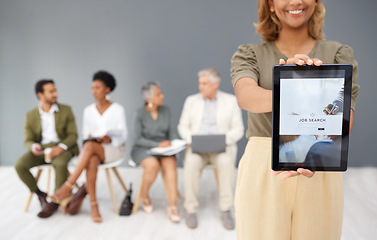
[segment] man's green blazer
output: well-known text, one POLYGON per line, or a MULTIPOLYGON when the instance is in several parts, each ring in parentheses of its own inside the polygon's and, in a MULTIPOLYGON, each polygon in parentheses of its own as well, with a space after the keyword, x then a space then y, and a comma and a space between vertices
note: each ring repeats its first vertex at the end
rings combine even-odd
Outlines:
MULTIPOLYGON (((79 151, 77 143, 78 134, 73 113, 70 107, 66 105, 61 104, 57 104, 60 111, 55 112, 55 125, 56 131, 61 143, 65 144, 68 148, 68 151, 72 152, 73 155, 78 155, 79 151)), ((39 111, 38 107, 37 107, 27 112, 26 116, 24 129, 25 131, 24 142, 26 149, 31 150, 32 144, 37 143, 41 143, 42 137, 42 133, 41 120, 39 111)))

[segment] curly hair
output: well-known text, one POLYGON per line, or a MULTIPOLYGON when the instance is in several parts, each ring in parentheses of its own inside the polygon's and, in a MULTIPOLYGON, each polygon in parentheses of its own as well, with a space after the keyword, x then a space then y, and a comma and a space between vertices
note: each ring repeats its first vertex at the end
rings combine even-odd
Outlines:
POLYGON ((110 88, 111 92, 112 91, 115 89, 116 85, 116 81, 112 74, 109 73, 105 71, 97 71, 93 76, 93 81, 98 80, 102 81, 106 86, 110 88))
MULTIPOLYGON (((269 0, 258 0, 258 14, 259 22, 253 24, 256 28, 256 32, 260 35, 263 41, 275 41, 279 36, 281 29, 281 24, 278 18, 275 13, 270 11, 270 7, 268 1, 269 0)), ((322 30, 322 26, 324 21, 325 13, 325 8, 321 0, 316 0, 317 3, 313 14, 309 20, 309 34, 312 38, 316 39, 324 39, 324 34, 322 30)))

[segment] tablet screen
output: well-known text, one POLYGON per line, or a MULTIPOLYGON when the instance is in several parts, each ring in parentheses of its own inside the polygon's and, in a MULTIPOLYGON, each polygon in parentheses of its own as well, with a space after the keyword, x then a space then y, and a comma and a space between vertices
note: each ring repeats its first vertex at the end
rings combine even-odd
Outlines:
POLYGON ((310 66, 275 66, 274 71, 274 104, 273 115, 274 119, 273 134, 273 168, 277 170, 289 170, 301 167, 318 171, 345 171, 347 165, 349 115, 351 87, 352 65, 324 65, 320 67, 310 66))

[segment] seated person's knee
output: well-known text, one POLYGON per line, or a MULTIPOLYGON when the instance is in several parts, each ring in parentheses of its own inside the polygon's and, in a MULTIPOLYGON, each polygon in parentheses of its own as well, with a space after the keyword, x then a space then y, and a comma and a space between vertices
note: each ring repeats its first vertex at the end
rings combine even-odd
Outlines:
POLYGON ((145 171, 152 172, 154 173, 159 171, 160 167, 160 165, 158 161, 157 160, 155 161, 150 161, 148 162, 144 165, 145 171))
POLYGON ((27 167, 19 161, 18 160, 14 166, 17 172, 20 172, 26 169, 27 167))
POLYGON ((59 169, 67 169, 68 167, 68 162, 62 161, 52 161, 51 163, 54 168, 54 169, 58 170, 59 169))
POLYGON ((203 159, 199 157, 192 157, 190 158, 185 158, 184 164, 184 168, 189 169, 201 169, 203 164, 203 159))
POLYGON ((94 148, 96 144, 95 142, 91 141, 87 141, 84 145, 82 151, 92 151, 94 148))

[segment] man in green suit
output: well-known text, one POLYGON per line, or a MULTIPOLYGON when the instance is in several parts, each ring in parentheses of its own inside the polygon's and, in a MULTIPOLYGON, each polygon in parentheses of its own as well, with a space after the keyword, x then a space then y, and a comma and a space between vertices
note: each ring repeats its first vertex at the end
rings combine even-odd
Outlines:
POLYGON ((30 168, 51 162, 55 170, 55 190, 59 188, 66 180, 68 176, 68 171, 67 166, 72 156, 77 155, 79 151, 77 144, 77 131, 74 116, 69 106, 57 103, 57 92, 53 80, 41 80, 36 83, 35 89, 39 102, 38 106, 26 114, 24 144, 28 151, 15 163, 15 168, 20 178, 33 193, 36 193, 41 204, 42 210, 37 216, 44 218, 51 216, 58 208, 57 204, 46 202, 47 194, 41 191, 38 187, 35 179, 31 173, 30 168))

